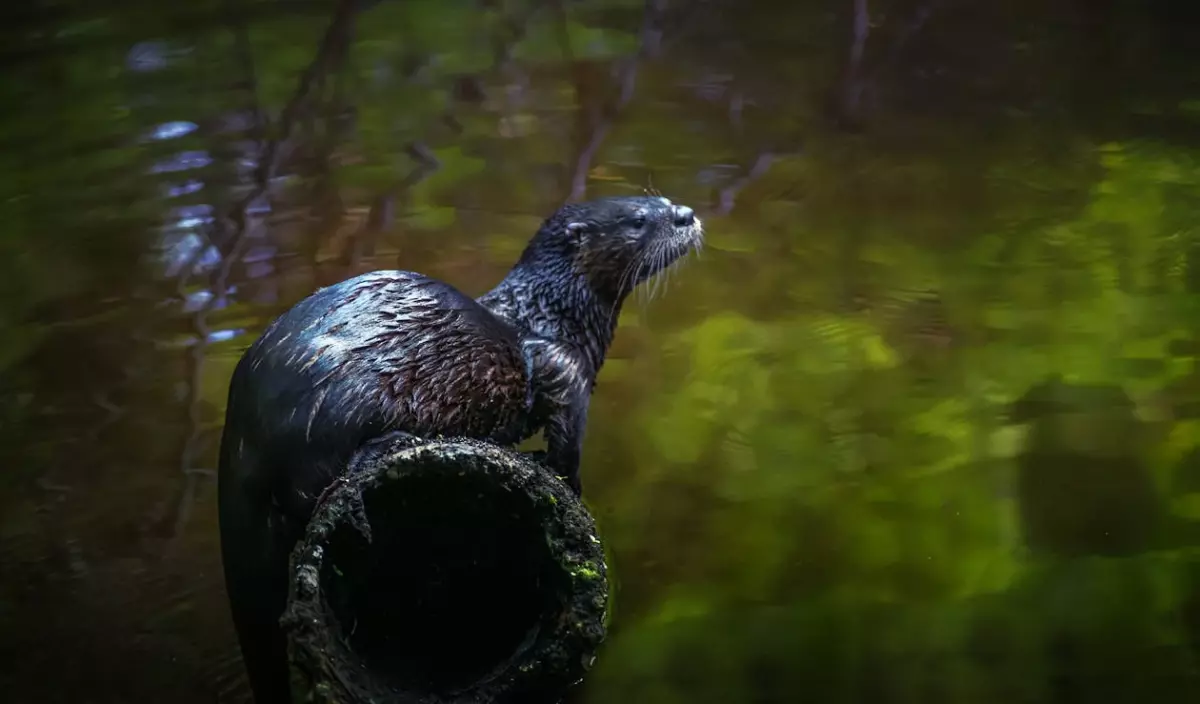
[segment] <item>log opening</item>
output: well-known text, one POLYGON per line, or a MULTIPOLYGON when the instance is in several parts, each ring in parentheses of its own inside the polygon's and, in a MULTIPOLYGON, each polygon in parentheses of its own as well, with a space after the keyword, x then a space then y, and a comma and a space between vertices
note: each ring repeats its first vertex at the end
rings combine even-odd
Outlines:
POLYGON ((308 696, 319 702, 413 702, 442 703, 555 701, 587 671, 605 634, 608 587, 604 554, 590 514, 564 484, 527 455, 474 441, 422 441, 402 436, 370 445, 352 461, 350 471, 323 494, 304 537, 293 554, 291 595, 284 620, 294 667, 308 696))

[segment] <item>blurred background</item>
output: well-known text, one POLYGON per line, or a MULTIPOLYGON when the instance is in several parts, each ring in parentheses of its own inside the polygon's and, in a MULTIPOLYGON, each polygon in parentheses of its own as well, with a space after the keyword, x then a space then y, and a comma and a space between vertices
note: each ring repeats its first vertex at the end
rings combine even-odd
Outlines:
POLYGON ((1198 4, 1160 0, 224 0, 36 0, 0 9, 0 690, 11 703, 248 702, 220 574, 213 473, 229 377, 239 356, 268 321, 317 287, 378 267, 422 270, 477 296, 500 280, 541 220, 566 200, 656 189, 705 219, 709 245, 656 292, 631 299, 593 402, 582 479, 612 558, 615 614, 610 640, 576 701, 591 704, 1200 702, 1200 20, 1198 4))

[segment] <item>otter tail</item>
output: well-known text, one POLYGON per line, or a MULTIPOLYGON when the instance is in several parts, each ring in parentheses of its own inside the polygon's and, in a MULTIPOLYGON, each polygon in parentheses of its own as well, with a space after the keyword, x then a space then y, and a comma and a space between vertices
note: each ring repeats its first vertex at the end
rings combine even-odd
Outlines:
POLYGON ((278 621, 286 605, 288 556, 285 546, 290 544, 278 533, 284 526, 271 506, 269 490, 239 474, 237 466, 244 457, 230 462, 223 450, 219 475, 219 515, 222 557, 227 593, 245 667, 256 704, 291 704, 290 679, 286 640, 278 621))

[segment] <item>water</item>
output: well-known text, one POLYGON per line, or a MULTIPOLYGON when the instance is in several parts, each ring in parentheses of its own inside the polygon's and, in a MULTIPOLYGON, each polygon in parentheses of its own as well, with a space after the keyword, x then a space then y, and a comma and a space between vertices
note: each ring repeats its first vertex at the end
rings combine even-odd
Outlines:
POLYGON ((1165 2, 703 2, 604 0, 565 3, 325 2, 227 1, 129 7, 30 4, 3 23, 0 128, 0 684, 8 702, 244 701, 246 691, 221 585, 212 475, 229 375, 240 353, 269 320, 314 288, 372 268, 401 267, 436 275, 477 295, 499 280, 541 218, 568 197, 657 190, 698 210, 710 232, 707 250, 656 293, 632 300, 594 398, 582 478, 611 553, 617 585, 613 634, 579 702, 1183 702, 1200 700, 1200 383, 1194 322, 1200 312, 1200 77, 1198 12, 1165 2))

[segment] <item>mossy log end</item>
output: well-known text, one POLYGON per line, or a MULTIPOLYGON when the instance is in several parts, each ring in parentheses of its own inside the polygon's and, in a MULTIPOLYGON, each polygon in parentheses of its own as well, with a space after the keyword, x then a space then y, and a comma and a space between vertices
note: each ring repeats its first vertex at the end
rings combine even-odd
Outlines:
POLYGON ((282 620, 301 700, 323 704, 457 704, 557 702, 587 672, 606 633, 608 582, 604 553, 590 514, 569 488, 529 455, 466 439, 426 441, 399 434, 374 442, 354 457, 346 474, 323 493, 304 536, 293 552, 288 606, 282 620))

